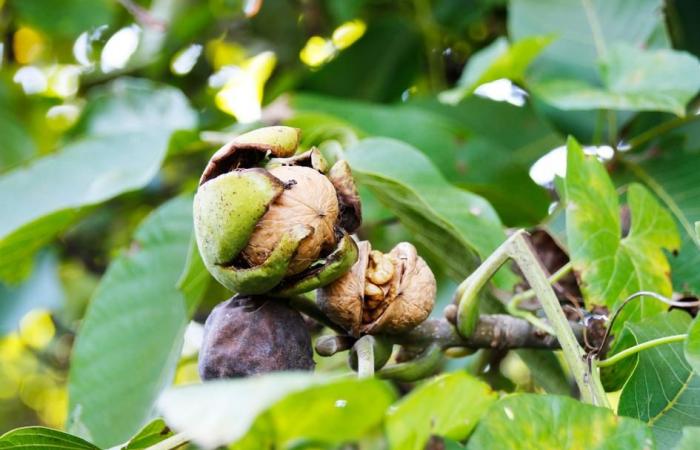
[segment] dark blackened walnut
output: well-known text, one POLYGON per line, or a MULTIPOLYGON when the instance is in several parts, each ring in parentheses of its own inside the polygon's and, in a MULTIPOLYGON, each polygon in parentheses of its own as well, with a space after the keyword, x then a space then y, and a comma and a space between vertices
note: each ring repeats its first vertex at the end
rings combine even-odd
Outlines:
POLYGON ((202 379, 233 378, 278 371, 293 370, 313 370, 314 365, 310 335, 302 316, 279 299, 269 299, 265 297, 247 297, 236 296, 215 307, 205 323, 203 344, 199 356, 199 372, 202 379))

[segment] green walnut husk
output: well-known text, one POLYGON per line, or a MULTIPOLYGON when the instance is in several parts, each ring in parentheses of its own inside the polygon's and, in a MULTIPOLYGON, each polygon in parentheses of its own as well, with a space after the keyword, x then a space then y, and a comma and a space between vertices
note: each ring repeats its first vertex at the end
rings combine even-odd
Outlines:
POLYGON ((195 237, 205 265, 214 278, 229 289, 240 294, 294 295, 312 290, 330 283, 348 271, 357 258, 357 246, 350 236, 361 223, 360 202, 348 164, 342 160, 329 169, 317 148, 296 155, 300 133, 296 128, 277 126, 258 129, 237 137, 215 153, 204 170, 194 202, 195 237))

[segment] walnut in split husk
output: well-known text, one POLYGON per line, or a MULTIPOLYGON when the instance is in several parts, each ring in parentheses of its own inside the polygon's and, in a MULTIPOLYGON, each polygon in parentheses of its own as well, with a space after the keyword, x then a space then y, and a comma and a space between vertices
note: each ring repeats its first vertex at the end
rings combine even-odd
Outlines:
POLYGON ((347 162, 342 160, 329 169, 319 150, 313 149, 301 154, 295 154, 299 141, 299 129, 278 126, 263 128, 241 135, 215 153, 203 173, 194 203, 195 236, 204 263, 215 278, 229 289, 242 294, 258 294, 291 295, 315 289, 334 280, 347 271, 357 258, 357 248, 349 233, 354 232, 361 222, 359 197, 347 162))
POLYGON ((214 308, 206 321, 203 342, 199 357, 199 371, 202 379, 231 378, 247 376, 269 372, 291 370, 313 370, 314 366, 310 334, 301 315, 280 300, 263 297, 235 296, 214 308))
POLYGON ((370 242, 363 241, 358 244, 359 258, 348 273, 318 291, 317 299, 319 306, 329 318, 355 336, 362 334, 395 334, 407 331, 424 321, 429 315, 434 305, 436 290, 436 283, 433 273, 423 259, 419 257, 414 246, 405 242, 399 244, 386 254, 371 249, 370 242))

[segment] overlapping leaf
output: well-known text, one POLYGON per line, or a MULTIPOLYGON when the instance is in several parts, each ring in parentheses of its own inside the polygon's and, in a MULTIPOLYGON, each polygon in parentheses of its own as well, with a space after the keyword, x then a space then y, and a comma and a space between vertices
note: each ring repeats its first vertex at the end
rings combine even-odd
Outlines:
POLYGON ((74 220, 81 208, 99 203, 125 192, 145 186, 158 171, 167 150, 168 140, 175 129, 194 127, 195 116, 183 94, 173 87, 161 87, 145 81, 123 79, 115 82, 92 97, 85 113, 86 118, 80 128, 82 135, 54 154, 0 176, 0 214, 4 218, 0 223, 0 252, 3 256, 0 266, 0 278, 16 281, 28 273, 27 261, 34 253, 74 220))
POLYGON ((485 411, 498 398, 488 385, 464 372, 456 372, 437 377, 418 387, 388 411, 386 422, 386 432, 391 448, 395 450, 423 450, 429 438, 434 435, 447 437, 457 441, 464 440, 474 428, 485 411))
MULTIPOLYGON (((442 259, 454 278, 461 279, 478 266, 480 257, 487 257, 506 237, 497 215, 489 203, 480 197, 450 185, 426 157, 409 145, 396 140, 384 138, 369 138, 348 149, 347 156, 355 176, 360 183, 370 188, 375 196, 388 208, 394 212, 401 221, 414 235, 416 240, 432 251, 434 257, 442 259)), ((509 283, 507 272, 500 271, 499 281, 505 285, 509 283)))
MULTIPOLYGON (((700 425, 700 378, 684 358, 682 341, 654 347, 643 351, 632 357, 638 360, 634 371, 624 387, 620 397, 618 409, 619 414, 640 419, 651 425, 658 448, 672 448, 680 440, 683 427, 700 425)), ((657 315, 635 324, 629 323, 625 326, 639 343, 666 336, 685 333, 690 325, 690 316, 685 312, 674 310, 669 313, 657 315)))
MULTIPOLYGON (((568 144, 567 171, 565 183, 566 211, 566 227, 569 251, 576 272, 580 274, 584 296, 588 305, 603 305, 613 309, 628 296, 642 290, 650 290, 667 296, 671 294, 670 266, 662 249, 675 250, 681 243, 671 216, 643 186, 634 184, 628 187, 627 200, 631 215, 631 228, 627 236, 622 236, 618 195, 603 165, 593 157, 585 156, 579 144, 571 138, 568 144)), ((665 305, 655 300, 645 298, 627 306, 622 314, 625 319, 636 319, 652 315, 665 309, 665 305)))
POLYGON ((78 437, 57 430, 36 426, 34 427, 18 428, 6 433, 0 437, 0 448, 5 449, 23 450, 46 449, 81 450, 98 450, 98 447, 78 437))
POLYGON ((462 73, 456 87, 440 94, 440 99, 449 103, 457 103, 472 92, 481 84, 503 78, 515 81, 522 81, 526 70, 529 65, 552 40, 552 37, 531 36, 510 44, 506 38, 502 37, 496 40, 488 46, 473 55, 469 60, 462 73))
POLYGON ((178 197, 164 205, 149 217, 138 230, 135 237, 138 249, 121 255, 112 262, 95 293, 80 329, 72 354, 69 382, 71 429, 101 446, 109 447, 127 440, 152 417, 154 401, 171 380, 179 355, 187 319, 185 299, 175 286, 184 266, 192 230, 191 197, 178 197))
POLYGON ((345 440, 357 439, 370 429, 379 425, 386 409, 394 399, 395 394, 384 382, 374 379, 359 380, 346 378, 333 380, 326 376, 290 372, 272 374, 236 380, 224 380, 174 388, 165 392, 157 404, 168 424, 177 431, 186 433, 196 443, 206 448, 211 448, 232 443, 244 438, 259 445, 259 436, 245 436, 248 431, 266 434, 266 442, 275 441, 281 448, 294 441, 308 440, 319 443, 339 443, 345 440))
POLYGON ((527 450, 536 448, 549 449, 584 449, 589 450, 654 449, 649 427, 637 420, 617 417, 608 409, 591 406, 567 397, 526 394, 509 396, 495 403, 482 418, 467 445, 467 450, 527 450))

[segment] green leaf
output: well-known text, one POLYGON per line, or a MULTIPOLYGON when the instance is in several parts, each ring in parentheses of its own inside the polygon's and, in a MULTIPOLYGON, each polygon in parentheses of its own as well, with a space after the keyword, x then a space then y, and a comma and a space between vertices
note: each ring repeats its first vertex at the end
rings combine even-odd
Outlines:
POLYGON ((116 5, 107 0, 34 0, 30 1, 18 0, 11 0, 13 9, 22 22, 37 28, 43 32, 58 38, 74 39, 81 33, 95 27, 111 23, 116 5), (60 14, 55 13, 60 10, 60 14))
POLYGON ((137 450, 146 449, 164 440, 173 435, 173 432, 170 430, 162 419, 157 419, 144 426, 134 437, 130 439, 126 446, 120 448, 123 450, 137 450))
POLYGON ((394 395, 384 382, 374 379, 359 380, 324 376, 305 373, 285 372, 234 380, 223 380, 173 388, 166 391, 159 401, 158 406, 168 424, 177 431, 186 433, 196 444, 210 448, 239 441, 255 425, 253 432, 271 434, 281 449, 292 440, 305 439, 333 442, 357 437, 368 429, 379 424, 386 408, 394 399, 394 395))
POLYGON ((663 19, 662 14, 663 0, 511 0, 508 17, 508 27, 511 37, 516 40, 532 36, 551 35, 555 36, 555 41, 544 50, 532 66, 531 76, 535 80, 558 78, 570 78, 593 82, 598 80, 598 61, 603 58, 611 45, 621 43, 640 48, 645 45, 663 19))
POLYGON ((561 361, 555 353, 536 349, 519 349, 514 351, 518 357, 522 359, 529 369, 534 382, 548 393, 560 395, 570 395, 572 391, 572 386, 571 381, 563 370, 561 361))
POLYGON ((694 319, 688 331, 688 337, 685 344, 685 356, 687 360, 694 369, 696 373, 700 374, 700 320, 694 319))
POLYGON ((553 39, 552 37, 536 36, 531 36, 510 44, 505 37, 501 37, 469 58, 456 87, 440 94, 440 100, 454 105, 472 93, 479 85, 502 78, 506 78, 515 81, 523 81, 525 71, 530 64, 553 39))
POLYGON ((682 436, 681 440, 675 448, 674 446, 674 450, 695 450, 699 441, 700 443, 700 427, 685 427, 682 432, 682 436))
MULTIPOLYGON (((307 118, 306 123, 314 123, 317 130, 325 123, 326 133, 319 137, 326 138, 333 129, 337 136, 344 129, 356 129, 361 135, 391 137, 413 145, 431 160, 449 181, 488 199, 507 224, 523 226, 534 224, 545 216, 550 200, 545 190, 535 184, 528 176, 529 166, 542 155, 562 144, 562 138, 534 114, 532 110, 472 96, 455 106, 442 104, 431 98, 393 105, 364 103, 310 95, 295 95, 292 105, 307 118), (508 123, 508 133, 503 132, 503 123, 508 123)), ((308 144, 321 144, 320 140, 308 144)), ((303 128, 305 136, 308 126, 303 128)))
POLYGON ((603 109, 638 111, 665 111, 681 116, 685 115, 685 106, 697 93, 700 88, 700 62, 693 56, 688 53, 665 49, 657 50, 645 50, 626 45, 619 45, 612 47, 600 64, 602 85, 575 78, 557 78, 540 81, 532 86, 534 93, 547 102, 563 110, 580 110, 603 109))
MULTIPOLYGON (((569 251, 576 272, 580 275, 587 306, 603 305, 613 309, 628 296, 642 290, 653 291, 666 296, 671 296, 670 266, 661 248, 677 249, 681 242, 671 216, 643 186, 636 184, 629 185, 627 197, 631 216, 631 228, 628 235, 623 238, 621 233, 620 210, 617 193, 603 165, 595 157, 585 156, 580 145, 571 137, 568 143, 567 172, 565 183, 566 209, 566 225, 569 251)), ((664 304, 656 300, 644 298, 628 305, 623 312, 624 318, 634 320, 652 315, 667 308, 664 304)))
MULTIPOLYGON (((643 351, 632 357, 637 359, 636 367, 632 375, 623 388, 619 401, 618 414, 641 419, 651 426, 656 442, 660 449, 673 448, 680 438, 683 427, 700 425, 700 377, 696 374, 683 356, 683 342, 678 342, 654 347, 643 351)), ((633 334, 637 344, 665 336, 686 333, 690 324, 690 316, 682 311, 674 310, 670 312, 651 317, 639 323, 628 323, 629 330, 633 334)))
POLYGON ((169 137, 175 129, 194 127, 196 118, 184 95, 175 88, 159 86, 144 80, 119 79, 92 96, 85 113, 86 119, 80 127, 82 135, 59 151, 44 157, 26 166, 0 176, 0 210, 4 219, 0 222, 0 254, 4 255, 0 264, 0 275, 18 280, 17 267, 24 265, 23 275, 28 274, 26 260, 74 220, 79 209, 105 201, 122 193, 143 187, 156 175, 166 153, 169 137))
POLYGON ((397 394, 386 384, 375 380, 367 382, 351 378, 308 388, 301 392, 293 393, 274 405, 266 414, 266 420, 276 441, 278 448, 288 448, 292 442, 307 441, 330 445, 359 440, 382 423, 386 411, 395 400, 397 394))
POLYGON ((98 447, 82 439, 67 433, 52 429, 43 427, 36 426, 34 427, 25 427, 9 431, 0 437, 0 448, 8 448, 18 450, 51 449, 76 450, 98 450, 98 447))
POLYGON ((683 139, 682 144, 671 144, 661 146, 662 151, 653 153, 652 157, 638 163, 626 161, 625 166, 638 180, 646 184, 665 204, 668 209, 673 213, 682 237, 680 251, 676 257, 671 259, 672 277, 675 290, 700 295, 700 236, 696 235, 693 222, 700 220, 700 209, 697 202, 700 197, 700 185, 697 181, 697 167, 700 167, 700 148, 691 143, 683 142, 688 140, 686 133, 698 126, 692 123, 687 125, 687 132, 681 130, 681 135, 674 135, 683 139))
POLYGON ((152 418, 153 403, 159 394, 171 381, 180 353, 182 338, 187 321, 185 300, 175 286, 184 266, 192 230, 192 198, 186 196, 177 198, 165 204, 146 219, 136 232, 135 239, 139 250, 122 253, 110 265, 95 293, 82 324, 73 350, 68 384, 72 427, 101 446, 108 447, 127 440, 152 418))
POLYGON ((394 450, 423 450, 427 441, 432 435, 442 436, 459 441, 466 439, 487 409, 498 398, 488 385, 464 372, 455 372, 436 377, 420 385, 387 412, 386 431, 390 446, 394 450))
MULTIPOLYGON (((477 267, 481 258, 485 258, 506 238, 497 215, 489 203, 480 197, 450 185, 425 156, 412 147, 399 141, 385 138, 371 138, 361 141, 347 150, 347 158, 359 183, 368 187, 377 198, 399 218, 406 228, 415 235, 414 240, 423 245, 438 259, 442 258, 452 277, 462 279, 477 267)), ((500 283, 505 286, 514 280, 508 272, 500 271, 500 283)))
POLYGON ((648 427, 638 420, 616 417, 609 409, 592 406, 567 397, 538 395, 534 394, 523 394, 509 396, 492 405, 480 422, 468 443, 467 450, 509 450, 554 449, 616 450, 623 449, 653 449, 653 441, 648 427))
POLYGON ((190 244, 184 269, 177 283, 177 287, 184 297, 189 317, 196 311, 197 307, 201 302, 211 284, 216 282, 206 268, 199 252, 194 235, 190 239, 190 244))

